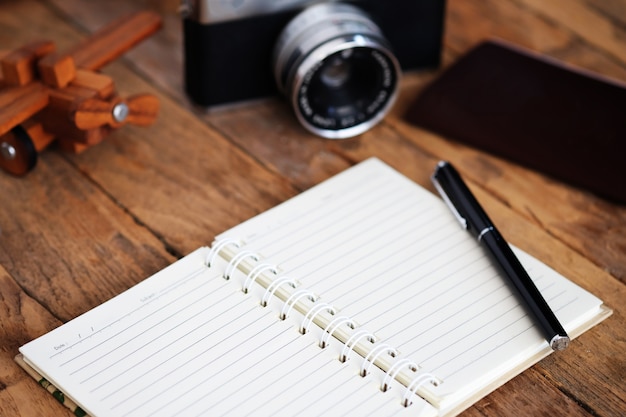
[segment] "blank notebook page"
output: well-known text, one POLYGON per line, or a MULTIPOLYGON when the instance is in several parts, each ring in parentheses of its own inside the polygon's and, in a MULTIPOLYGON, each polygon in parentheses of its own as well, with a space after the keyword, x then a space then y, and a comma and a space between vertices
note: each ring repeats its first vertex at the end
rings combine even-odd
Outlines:
MULTIPOLYGON (((477 242, 462 228, 441 200, 379 161, 371 159, 334 177, 322 184, 234 228, 218 237, 243 239, 245 249, 259 253, 263 260, 280 266, 281 272, 295 279, 346 315, 420 365, 421 369, 435 375, 441 383, 436 387, 426 383, 419 391, 445 412, 466 405, 479 392, 485 394, 550 352, 547 342, 477 242)), ((528 255, 515 249, 536 284, 567 330, 577 335, 580 326, 598 314, 601 301, 528 255)))

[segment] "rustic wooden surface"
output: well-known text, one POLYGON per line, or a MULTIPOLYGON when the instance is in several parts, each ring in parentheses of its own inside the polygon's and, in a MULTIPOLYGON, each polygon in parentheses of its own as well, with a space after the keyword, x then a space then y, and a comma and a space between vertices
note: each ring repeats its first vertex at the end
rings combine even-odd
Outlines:
MULTIPOLYGON (((43 152, 34 171, 20 179, 0 174, 0 416, 58 416, 71 415, 12 361, 19 346, 69 320, 126 289, 199 246, 210 243, 216 234, 277 204, 369 156, 377 156, 431 191, 429 176, 438 159, 448 159, 457 166, 508 239, 599 296, 615 311, 612 317, 575 340, 569 350, 552 355, 466 410, 465 416, 540 415, 609 416, 626 415, 626 207, 619 206, 520 167, 406 124, 402 117, 411 100, 439 71, 411 74, 404 78, 400 100, 385 121, 355 140, 331 141, 311 136, 302 129, 281 100, 273 99, 207 115, 194 110, 182 91, 182 35, 176 0, 106 1, 71 0, 1 0, 0 5, 0 49, 13 49, 27 42, 40 39, 54 40, 62 51, 122 14, 146 7, 163 15, 164 29, 104 69, 125 96, 147 91, 160 97, 161 112, 156 124, 148 128, 125 126, 98 145, 77 156, 51 148, 43 152)), ((483 39, 495 36, 626 82, 626 0, 448 0, 443 65, 448 65, 483 39)))

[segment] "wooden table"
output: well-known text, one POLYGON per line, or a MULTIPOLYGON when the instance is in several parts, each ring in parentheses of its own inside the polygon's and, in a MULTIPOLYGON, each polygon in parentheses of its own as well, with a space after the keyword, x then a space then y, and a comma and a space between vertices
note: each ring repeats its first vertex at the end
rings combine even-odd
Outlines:
MULTIPOLYGON (((70 414, 13 362, 19 346, 109 299, 201 245, 210 244, 216 234, 287 199, 363 159, 376 155, 431 191, 429 176, 439 158, 449 159, 459 168, 506 238, 602 298, 614 311, 613 316, 575 340, 568 350, 550 356, 468 409, 464 415, 588 415, 611 416, 626 415, 626 209, 531 171, 407 124, 402 117, 408 105, 439 70, 406 75, 397 105, 385 121, 355 140, 329 141, 305 133, 282 100, 273 99, 211 114, 196 112, 183 94, 181 24, 175 0, 110 1, 64 0, 6 0, 0 3, 0 49, 9 49, 38 38, 54 40, 63 50, 110 20, 143 7, 162 13, 164 29, 103 70, 115 79, 120 93, 154 92, 162 102, 158 123, 148 128, 126 126, 81 155, 70 155, 53 148, 43 152, 34 171, 22 179, 0 174, 0 416, 57 416, 70 414)), ((443 58, 445 67, 484 38, 495 36, 626 82, 626 0, 593 0, 549 1, 539 0, 449 0, 447 11, 443 58)))

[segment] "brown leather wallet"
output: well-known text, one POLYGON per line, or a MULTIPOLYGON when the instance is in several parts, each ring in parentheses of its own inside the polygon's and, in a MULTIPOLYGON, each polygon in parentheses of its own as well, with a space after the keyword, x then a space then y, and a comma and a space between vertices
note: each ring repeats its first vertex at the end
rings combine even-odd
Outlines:
POLYGON ((615 202, 626 204, 626 85, 583 70, 575 69, 551 59, 503 42, 493 40, 482 43, 461 58, 425 89, 409 107, 405 120, 447 137, 516 162, 578 187, 586 189, 615 202))

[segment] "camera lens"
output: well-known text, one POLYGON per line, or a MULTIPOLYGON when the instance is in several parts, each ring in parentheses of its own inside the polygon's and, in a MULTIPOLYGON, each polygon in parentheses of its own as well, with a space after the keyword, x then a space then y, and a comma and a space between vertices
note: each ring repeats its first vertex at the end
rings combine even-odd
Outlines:
POLYGON ((274 73, 279 88, 289 99, 299 121, 309 130, 323 137, 337 139, 352 137, 365 131, 381 120, 388 111, 396 98, 399 73, 399 66, 378 26, 361 10, 351 5, 332 2, 309 7, 296 16, 285 28, 278 39, 274 53, 274 73))
POLYGON ((320 69, 320 73, 321 81, 329 88, 337 88, 343 86, 349 78, 352 70, 351 63, 345 57, 337 56, 331 59, 324 67, 320 69))

